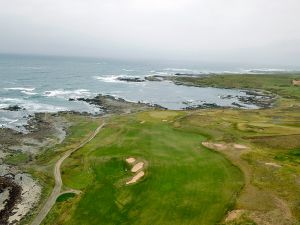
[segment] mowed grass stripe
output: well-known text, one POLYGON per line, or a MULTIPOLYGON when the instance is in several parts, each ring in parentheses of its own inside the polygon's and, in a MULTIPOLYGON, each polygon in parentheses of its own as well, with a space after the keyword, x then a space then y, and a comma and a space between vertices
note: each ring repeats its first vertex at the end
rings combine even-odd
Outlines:
POLYGON ((234 203, 235 197, 243 185, 243 177, 240 171, 225 159, 222 155, 201 147, 201 142, 206 139, 195 131, 187 132, 174 127, 170 124, 162 122, 149 116, 146 123, 141 124, 134 115, 129 118, 114 118, 100 134, 91 142, 72 156, 63 166, 63 181, 66 186, 76 189, 80 189, 84 192, 81 197, 75 201, 76 207, 65 209, 68 213, 64 213, 64 218, 57 218, 60 224, 154 224, 158 225, 191 224, 215 224, 221 220, 226 212, 234 203), (124 185, 126 180, 132 176, 124 160, 130 155, 147 161, 145 178, 139 183, 128 186, 124 185))

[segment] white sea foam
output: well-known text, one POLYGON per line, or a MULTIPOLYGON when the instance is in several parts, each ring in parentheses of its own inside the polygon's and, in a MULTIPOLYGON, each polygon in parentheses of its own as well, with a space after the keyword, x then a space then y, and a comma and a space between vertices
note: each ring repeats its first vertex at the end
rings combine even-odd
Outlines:
POLYGON ((21 91, 21 93, 31 96, 33 95, 37 95, 39 93, 27 91, 23 90, 25 91, 21 91))
MULTIPOLYGON (((134 76, 123 74, 120 75, 109 75, 97 76, 93 77, 98 80, 100 80, 104 82, 113 83, 128 83, 124 80, 123 82, 123 80, 119 80, 119 78, 143 78, 138 76, 134 76)), ((134 82, 130 83, 133 84, 133 83, 134 82)))
POLYGON ((60 106, 50 105, 51 104, 37 103, 28 101, 22 105, 27 111, 32 112, 44 112, 55 113, 61 111, 67 111, 68 109, 68 108, 60 106))
POLYGON ((43 94, 43 96, 50 97, 55 97, 68 99, 71 98, 88 97, 90 97, 92 95, 90 91, 85 89, 70 90, 56 89, 58 90, 45 91, 43 94))
POLYGON ((26 111, 31 112, 52 112, 54 113, 60 111, 64 111, 68 110, 68 109, 64 107, 41 103, 36 102, 22 99, 14 98, 1 98, 0 96, 0 100, 1 104, 0 103, 0 108, 4 108, 9 106, 10 105, 17 105, 21 107, 26 109, 26 111))
POLYGON ((95 76, 94 78, 98 80, 100 80, 104 82, 113 83, 119 83, 124 82, 117 79, 122 76, 124 75, 104 75, 102 76, 95 76))
POLYGON ((9 124, 13 123, 18 121, 18 119, 10 119, 5 117, 1 117, 0 120, 9 124))
POLYGON ((168 71, 181 72, 191 72, 195 71, 190 69, 184 68, 166 68, 162 70, 168 71))
POLYGON ((9 104, 0 104, 0 109, 5 108, 9 106, 9 104))
POLYGON ((172 75, 168 72, 154 71, 151 72, 150 70, 151 74, 150 76, 153 75, 172 75))
POLYGON ((251 73, 277 73, 290 72, 294 72, 296 71, 286 69, 272 68, 260 68, 258 69, 249 69, 245 70, 246 72, 251 73))
POLYGON ((13 104, 20 103, 24 102, 24 100, 17 98, 6 98, 0 97, 0 102, 3 103, 13 104))
POLYGON ((35 88, 20 87, 12 87, 10 88, 3 88, 6 90, 13 90, 22 91, 31 92, 35 90, 35 88))

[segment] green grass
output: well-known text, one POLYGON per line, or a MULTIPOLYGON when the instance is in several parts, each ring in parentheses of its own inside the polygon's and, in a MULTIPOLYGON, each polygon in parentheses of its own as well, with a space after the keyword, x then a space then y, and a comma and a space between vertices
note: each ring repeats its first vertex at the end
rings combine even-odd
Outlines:
POLYGON ((29 161, 30 159, 30 154, 22 152, 14 152, 14 153, 9 155, 4 159, 4 163, 12 165, 18 165, 23 164, 29 161))
POLYGON ((300 86, 292 86, 292 79, 300 79, 300 74, 278 74, 266 75, 240 74, 238 75, 228 74, 225 75, 213 75, 207 76, 193 77, 175 76, 170 78, 170 79, 184 84, 196 86, 207 87, 230 88, 247 89, 258 89, 270 91, 283 97, 288 98, 293 98, 300 99, 300 86))
POLYGON ((73 155, 63 166, 63 180, 65 185, 72 188, 82 190, 84 193, 78 201, 74 201, 73 207, 65 208, 58 205, 51 211, 59 217, 48 217, 45 224, 164 224, 215 224, 221 220, 227 211, 234 206, 236 197, 243 184, 243 177, 239 169, 234 166, 221 155, 201 147, 201 142, 207 138, 196 132, 187 132, 176 128, 171 124, 162 122, 160 117, 152 117, 146 114, 138 114, 147 122, 141 125, 136 116, 114 118, 100 134, 91 142, 73 155), (134 156, 147 162, 146 175, 141 182, 129 186, 125 185, 126 180, 132 176, 124 160, 130 156, 134 156), (60 212, 60 207, 64 208, 64 212, 60 212))

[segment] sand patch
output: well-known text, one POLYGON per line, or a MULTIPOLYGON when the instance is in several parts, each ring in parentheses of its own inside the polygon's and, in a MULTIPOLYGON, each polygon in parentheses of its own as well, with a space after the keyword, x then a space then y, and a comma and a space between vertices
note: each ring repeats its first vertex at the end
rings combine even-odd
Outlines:
POLYGON ((7 201, 9 200, 9 193, 10 189, 8 188, 4 189, 0 194, 0 211, 4 209, 7 201))
POLYGON ((131 172, 135 173, 136 172, 140 170, 144 167, 144 162, 138 162, 140 163, 135 164, 131 170, 131 172))
POLYGON ((141 171, 135 175, 130 181, 126 182, 127 185, 135 183, 145 175, 144 171, 141 171))
POLYGON ((233 144, 233 147, 237 149, 247 149, 248 147, 244 145, 238 144, 233 144))
POLYGON ((229 222, 237 219, 244 213, 244 210, 232 210, 234 211, 230 211, 227 215, 226 220, 225 218, 225 222, 229 222))
POLYGON ((129 158, 127 158, 126 161, 127 163, 131 164, 135 162, 137 160, 135 158, 131 157, 129 158))
POLYGON ((17 174, 14 179, 15 182, 22 187, 21 200, 18 204, 16 204, 14 209, 11 213, 11 215, 8 220, 9 223, 12 224, 17 221, 19 221, 35 206, 39 199, 41 194, 41 188, 37 183, 37 182, 32 179, 30 175, 26 174, 17 174))
POLYGON ((294 86, 300 86, 300 80, 293 80, 292 83, 294 86))
POLYGON ((266 163, 265 164, 265 165, 273 167, 279 168, 282 166, 275 163, 269 162, 268 162, 266 163))
POLYGON ((218 143, 206 142, 202 142, 202 145, 206 147, 211 149, 224 150, 226 149, 226 145, 224 144, 218 143))

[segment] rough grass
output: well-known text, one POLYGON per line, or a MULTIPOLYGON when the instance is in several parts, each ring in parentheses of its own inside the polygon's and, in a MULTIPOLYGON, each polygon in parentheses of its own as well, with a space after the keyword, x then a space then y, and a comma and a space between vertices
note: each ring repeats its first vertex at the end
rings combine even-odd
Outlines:
MULTIPOLYGON (((276 108, 265 110, 200 110, 192 114, 177 121, 177 126, 187 131, 196 130, 202 133, 207 133, 212 141, 217 142, 238 143, 242 143, 250 147, 250 151, 244 153, 232 150, 223 152, 231 161, 240 167, 249 179, 249 181, 239 198, 236 205, 237 209, 242 209, 247 210, 252 219, 256 220, 258 224, 265 224, 261 221, 271 221, 271 224, 298 224, 294 221, 300 221, 299 207, 300 199, 300 190, 299 186, 300 170, 299 162, 300 130, 299 126, 295 126, 300 120, 298 116, 299 108, 276 108), (288 215, 287 211, 291 213, 290 218, 288 215)), ((236 224, 240 224, 239 219, 237 219, 236 224)))
POLYGON ((189 85, 205 87, 231 88, 254 89, 258 89, 270 91, 283 97, 300 99, 300 90, 299 86, 292 86, 292 79, 300 79, 300 74, 274 74, 266 75, 262 74, 258 75, 250 74, 242 74, 238 75, 234 74, 227 74, 225 75, 215 75, 195 77, 175 76, 168 78, 178 83, 189 85))
MULTIPOLYGON (((187 132, 174 127, 172 123, 161 122, 161 116, 144 113, 133 116, 114 118, 94 140, 73 155, 63 166, 63 180, 65 185, 75 189, 81 189, 84 193, 79 200, 74 202, 74 207, 66 208, 61 212, 58 205, 51 212, 61 216, 54 218, 49 215, 46 224, 162 224, 215 224, 223 218, 227 211, 234 206, 235 199, 243 184, 243 178, 241 172, 221 155, 200 146, 205 137, 196 132, 187 132), (125 185, 126 180, 132 176, 124 160, 130 156, 141 158, 147 162, 146 176, 138 183, 130 186, 125 185), (147 121, 140 125, 140 118, 147 121)), ((169 118, 175 115, 168 114, 169 118)))
POLYGON ((18 165, 23 164, 29 161, 30 159, 30 155, 28 153, 18 152, 14 152, 14 153, 9 155, 5 157, 4 162, 6 164, 14 165, 18 165))

